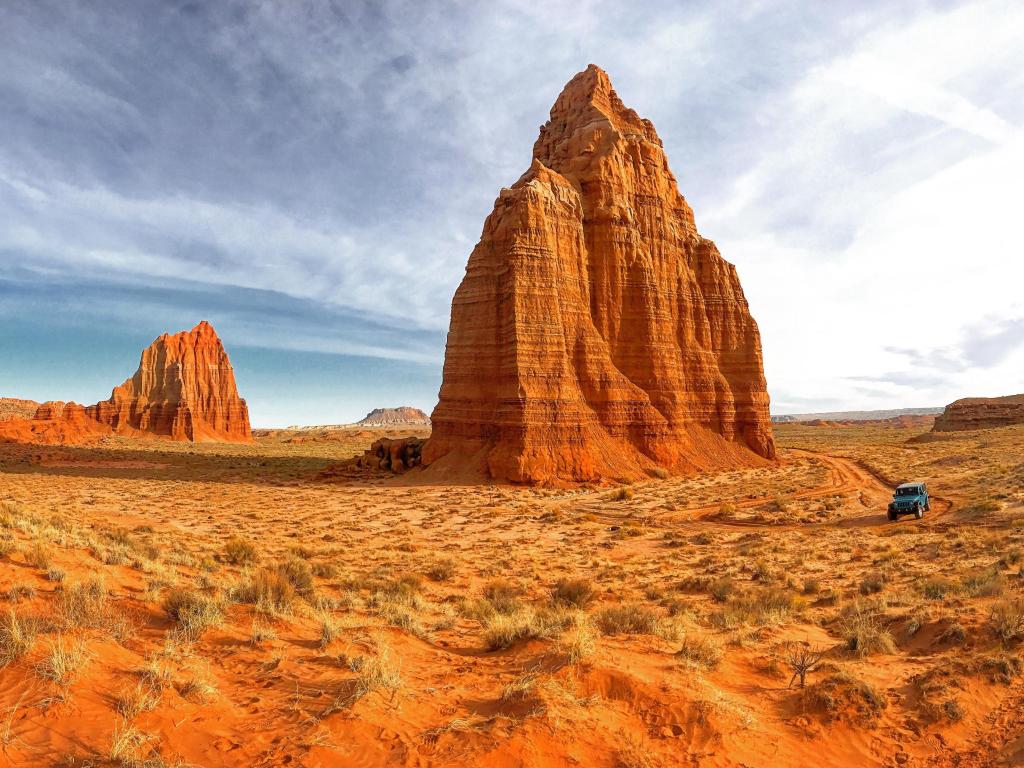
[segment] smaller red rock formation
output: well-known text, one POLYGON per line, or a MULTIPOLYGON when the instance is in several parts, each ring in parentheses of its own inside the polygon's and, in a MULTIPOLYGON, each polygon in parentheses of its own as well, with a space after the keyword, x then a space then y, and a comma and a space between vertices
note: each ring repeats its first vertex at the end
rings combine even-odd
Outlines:
POLYGON ((1000 427, 1024 423, 1024 394, 992 398, 967 398, 956 401, 946 406, 945 411, 935 419, 934 432, 964 431, 1000 427))
POLYGON ((119 434, 128 434, 136 431, 183 441, 207 441, 248 442, 252 439, 246 402, 239 397, 231 364, 220 340, 210 324, 204 320, 190 331, 160 336, 142 354, 139 367, 134 376, 113 390, 110 398, 86 409, 90 417, 109 426, 119 434))

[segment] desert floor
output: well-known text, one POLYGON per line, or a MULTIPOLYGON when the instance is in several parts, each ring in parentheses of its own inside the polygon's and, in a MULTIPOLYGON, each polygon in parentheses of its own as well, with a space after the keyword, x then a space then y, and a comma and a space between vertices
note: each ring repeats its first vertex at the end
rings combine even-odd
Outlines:
POLYGON ((416 474, 395 479, 333 467, 368 445, 373 435, 268 433, 251 445, 188 445, 120 439, 94 447, 0 446, 0 764, 22 766, 673 766, 985 766, 1024 763, 1024 427, 934 437, 917 428, 779 426, 775 432, 783 453, 779 467, 575 490, 416 485, 416 474), (891 485, 909 478, 928 481, 935 500, 925 520, 885 520, 891 485), (793 672, 809 664, 803 689, 793 672))

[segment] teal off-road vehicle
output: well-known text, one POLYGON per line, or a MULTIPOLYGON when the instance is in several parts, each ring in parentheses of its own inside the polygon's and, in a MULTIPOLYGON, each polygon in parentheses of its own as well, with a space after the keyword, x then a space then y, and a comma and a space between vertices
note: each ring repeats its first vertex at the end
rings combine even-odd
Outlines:
POLYGON ((888 520, 897 521, 900 515, 913 514, 917 519, 921 519, 926 511, 930 511, 930 502, 926 484, 922 482, 900 484, 895 490, 893 500, 888 507, 888 520))

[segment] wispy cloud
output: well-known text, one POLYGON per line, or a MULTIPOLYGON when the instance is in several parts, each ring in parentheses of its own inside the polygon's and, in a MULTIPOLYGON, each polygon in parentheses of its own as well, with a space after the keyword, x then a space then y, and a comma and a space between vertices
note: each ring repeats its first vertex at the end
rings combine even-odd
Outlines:
MULTIPOLYGON (((764 337, 768 378, 778 403, 827 402, 830 408, 929 404, 993 386, 1024 389, 1021 341, 1022 236, 1016 223, 1024 162, 1024 14, 1017 3, 991 0, 959 4, 858 3, 856 14, 838 4, 646 1, 640 9, 613 2, 444 4, 394 0, 222 3, 161 2, 65 4, 46 0, 16 0, 0 9, 0 277, 54 287, 78 280, 105 289, 107 305, 129 311, 143 301, 154 322, 175 323, 211 298, 244 297, 227 315, 240 337, 265 346, 441 361, 450 300, 494 197, 526 168, 536 131, 563 83, 592 60, 608 69, 623 99, 655 122, 700 227, 738 267, 764 337)), ((86 295, 70 309, 83 323, 99 322, 86 295)))

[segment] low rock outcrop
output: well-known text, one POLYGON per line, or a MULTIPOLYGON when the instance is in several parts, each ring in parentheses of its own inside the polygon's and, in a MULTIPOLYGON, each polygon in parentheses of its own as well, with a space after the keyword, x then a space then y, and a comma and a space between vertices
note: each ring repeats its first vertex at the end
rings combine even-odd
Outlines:
POLYGON ((357 465, 364 467, 373 467, 399 473, 420 465, 422 450, 425 440, 417 437, 405 437, 396 439, 388 438, 382 438, 375 441, 362 457, 357 458, 357 465))
POLYGON ((947 405, 943 413, 936 418, 933 431, 938 432, 964 431, 1024 424, 1024 394, 991 398, 964 398, 947 405))

